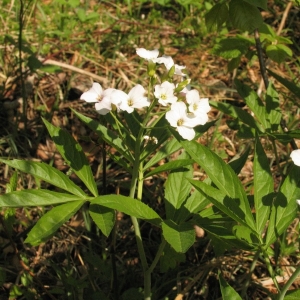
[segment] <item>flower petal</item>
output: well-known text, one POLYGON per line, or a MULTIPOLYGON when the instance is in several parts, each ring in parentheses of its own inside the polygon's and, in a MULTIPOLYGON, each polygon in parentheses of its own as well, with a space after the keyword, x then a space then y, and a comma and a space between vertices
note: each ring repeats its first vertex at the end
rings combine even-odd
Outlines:
POLYGON ((189 140, 189 141, 193 139, 195 136, 195 131, 191 128, 183 126, 178 126, 178 128, 177 129, 179 134, 185 139, 189 140))
POLYGON ((290 155, 290 156, 292 159, 295 165, 300 166, 300 149, 296 149, 298 150, 293 150, 290 155))
POLYGON ((80 98, 80 99, 90 103, 92 102, 96 102, 101 98, 103 90, 100 84, 94 82, 92 86, 88 91, 83 93, 80 98))
POLYGON ((146 59, 147 60, 153 60, 157 58, 159 54, 159 50, 158 49, 152 50, 147 50, 143 48, 137 48, 136 51, 137 55, 138 55, 142 58, 146 59))

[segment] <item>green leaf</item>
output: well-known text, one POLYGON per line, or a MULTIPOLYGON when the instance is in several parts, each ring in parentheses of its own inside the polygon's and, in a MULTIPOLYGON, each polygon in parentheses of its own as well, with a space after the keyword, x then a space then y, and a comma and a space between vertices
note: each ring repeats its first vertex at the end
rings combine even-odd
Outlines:
POLYGON ((144 178, 145 179, 149 177, 159 173, 168 171, 173 170, 175 170, 187 165, 191 165, 193 162, 193 160, 189 159, 179 159, 181 160, 171 161, 166 163, 156 168, 145 175, 144 178))
MULTIPOLYGON (((245 214, 245 208, 245 204, 242 206, 243 203, 238 203, 241 202, 237 199, 233 199, 229 197, 223 192, 203 182, 194 180, 190 180, 190 182, 195 188, 206 196, 208 200, 216 206, 220 210, 237 222, 249 227, 250 228, 255 231, 254 221, 252 216, 251 211, 245 214)), ((249 205, 248 202, 246 205, 249 205)), ((250 206, 249 208, 250 211, 250 206)))
POLYGON ((238 300, 242 300, 242 299, 236 291, 227 283, 219 271, 219 280, 222 296, 223 299, 238 300))
POLYGON ((194 141, 182 141, 181 143, 184 148, 191 157, 197 163, 203 168, 210 178, 219 189, 226 195, 233 199, 240 201, 240 206, 243 211, 246 215, 251 215, 251 218, 249 220, 250 224, 248 225, 253 225, 253 221, 251 212, 245 191, 239 179, 232 169, 216 154, 212 151, 206 147, 194 141))
POLYGON ((89 213, 95 223, 101 231, 106 237, 108 237, 115 223, 115 211, 109 208, 101 206, 101 205, 91 203, 89 209, 89 213))
POLYGON ((21 160, 13 159, 15 160, 8 160, 0 159, 0 161, 11 167, 12 167, 26 173, 26 174, 30 174, 42 180, 62 189, 67 191, 72 194, 86 198, 87 196, 80 188, 80 187, 70 180, 65 174, 54 168, 44 163, 36 162, 21 160))
POLYGON ((77 112, 73 110, 77 117, 91 129, 95 132, 108 144, 112 147, 114 148, 126 158, 129 162, 133 162, 133 159, 128 150, 123 146, 124 144, 122 139, 117 136, 114 132, 108 129, 104 126, 100 124, 96 121, 77 112))
POLYGON ((97 187, 88 161, 81 147, 68 132, 54 126, 50 123, 44 119, 43 120, 55 144, 57 149, 60 153, 66 162, 72 169, 75 173, 83 182, 93 195, 96 196, 98 195, 97 187))
MULTIPOLYGON (((191 187, 188 178, 193 178, 193 171, 191 167, 171 172, 168 176, 167 180, 165 184, 165 197, 166 201, 165 203, 167 219, 173 219, 175 216, 176 210, 178 210, 182 205, 187 198, 191 190, 191 187)), ((182 153, 185 155, 180 157, 188 157, 187 153, 182 153)))
POLYGON ((195 232, 193 226, 189 223, 185 223, 178 225, 171 220, 165 220, 162 224, 162 232, 163 236, 168 243, 173 247, 176 252, 184 253, 194 244, 195 240, 195 232))
POLYGON ((268 0, 243 0, 245 1, 252 5, 259 7, 265 10, 268 10, 267 1, 268 0))
MULTIPOLYGON (((9 183, 6 186, 6 193, 12 192, 17 190, 18 176, 17 172, 14 172, 10 179, 9 183)), ((0 159, 0 161, 4 162, 3 161, 3 160, 0 159)))
POLYGON ((284 296, 284 300, 296 300, 300 299, 300 289, 296 289, 298 290, 293 290, 287 291, 286 295, 284 296))
POLYGON ((214 248, 216 255, 224 254, 225 250, 229 250, 234 247, 240 249, 244 249, 249 250, 252 248, 247 244, 242 241, 237 239, 232 233, 233 227, 235 223, 231 218, 221 215, 220 211, 214 206, 204 209, 199 215, 193 217, 195 224, 206 231, 212 240, 214 248))
POLYGON ((242 38, 237 37, 233 38, 228 38, 220 40, 214 47, 212 53, 218 55, 226 59, 230 59, 239 58, 247 53, 251 44, 249 40, 247 40, 242 38))
POLYGON ((272 205, 274 194, 274 184, 271 171, 269 165, 269 161, 262 146, 258 137, 256 137, 255 146, 255 152, 253 166, 254 193, 255 215, 257 232, 261 234, 265 228, 268 218, 269 220, 270 209, 272 205))
POLYGON ((266 237, 266 243, 267 247, 269 246, 284 232, 294 219, 298 210, 296 200, 300 198, 300 168, 294 165, 288 175, 285 179, 279 191, 275 200, 272 207, 271 214, 266 237))
POLYGON ((228 103, 218 102, 214 101, 210 101, 211 106, 216 108, 226 114, 234 118, 237 118, 242 122, 246 124, 252 128, 255 128, 259 130, 262 128, 257 123, 253 117, 246 111, 240 108, 235 106, 228 103))
POLYGON ((0 196, 0 207, 22 207, 39 206, 43 206, 56 204, 60 204, 66 202, 82 200, 82 196, 78 196, 65 193, 60 193, 48 190, 39 189, 37 190, 30 189, 28 190, 15 191, 10 193, 4 194, 0 196))
POLYGON ((280 64, 281 63, 285 61, 287 57, 292 57, 293 54, 291 49, 288 47, 282 44, 278 44, 276 45, 271 45, 267 46, 266 51, 267 56, 272 60, 280 64))
POLYGON ((244 166, 246 162, 248 159, 250 151, 250 147, 248 147, 244 152, 242 155, 234 157, 228 164, 234 171, 237 175, 238 175, 244 166))
POLYGON ((168 156, 182 148, 181 144, 174 138, 173 139, 165 143, 159 151, 150 159, 146 165, 145 165, 143 170, 145 171, 168 156))
POLYGON ((119 195, 108 195, 104 196, 99 196, 95 198, 91 201, 91 204, 95 204, 114 209, 122 212, 129 215, 137 218, 142 219, 155 225, 159 225, 162 221, 159 215, 151 208, 147 205, 138 200, 132 198, 119 195))
POLYGON ((239 80, 235 79, 235 84, 237 88, 237 90, 239 94, 244 100, 254 114, 258 120, 264 127, 265 129, 270 128, 270 124, 267 120, 267 114, 266 109, 262 101, 258 96, 256 92, 246 85, 245 85, 241 82, 239 80))
POLYGON ((263 19, 260 12, 258 8, 242 0, 231 0, 229 4, 229 16, 230 20, 234 27, 242 31, 247 31, 251 32, 260 27, 263 23, 263 19))
POLYGON ((215 27, 219 31, 224 22, 226 22, 226 21, 228 17, 228 7, 226 3, 224 2, 222 3, 218 3, 214 5, 211 9, 205 16, 205 23, 208 31, 212 31, 215 27))
POLYGON ((85 202, 81 200, 79 201, 75 201, 67 203, 57 206, 53 208, 47 213, 41 217, 29 233, 24 243, 28 243, 34 246, 36 246, 42 243, 47 241, 56 231, 60 226, 70 219, 80 208, 85 202))
POLYGON ((78 18, 81 22, 85 22, 86 20, 86 11, 84 9, 80 8, 79 7, 76 11, 77 16, 78 18))
POLYGON ((240 225, 235 225, 233 228, 233 232, 236 237, 241 241, 250 246, 260 245, 260 242, 258 238, 254 233, 253 235, 253 231, 248 227, 240 225))
POLYGON ((160 259, 160 271, 164 273, 168 271, 169 269, 173 269, 179 264, 177 263, 185 262, 185 254, 176 252, 169 244, 166 244, 164 251, 160 259))
POLYGON ((229 62, 227 66, 228 72, 232 72, 239 67, 241 60, 241 56, 237 56, 239 57, 232 58, 229 62))
MULTIPOLYGON (((193 191, 190 197, 189 197, 184 205, 185 210, 187 210, 190 214, 197 213, 201 210, 205 208, 210 202, 202 193, 197 190, 193 191)), ((180 210, 183 211, 183 210, 184 209, 180 210)))
POLYGON ((267 89, 266 98, 266 108, 268 115, 268 120, 270 123, 273 131, 277 130, 281 120, 282 116, 280 105, 279 96, 272 82, 270 82, 267 89))
POLYGON ((271 75, 278 81, 283 85, 296 96, 299 98, 300 98, 300 87, 295 84, 295 83, 284 78, 279 75, 268 69, 267 72, 271 75))

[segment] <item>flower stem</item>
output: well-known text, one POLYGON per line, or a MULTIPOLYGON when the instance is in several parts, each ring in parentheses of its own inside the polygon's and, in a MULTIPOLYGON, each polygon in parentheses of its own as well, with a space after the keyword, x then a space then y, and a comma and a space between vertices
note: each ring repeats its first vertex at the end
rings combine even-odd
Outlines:
POLYGON ((276 298, 276 300, 283 300, 285 296, 285 295, 289 288, 296 279, 300 273, 300 266, 299 266, 292 275, 283 287, 281 291, 276 298))

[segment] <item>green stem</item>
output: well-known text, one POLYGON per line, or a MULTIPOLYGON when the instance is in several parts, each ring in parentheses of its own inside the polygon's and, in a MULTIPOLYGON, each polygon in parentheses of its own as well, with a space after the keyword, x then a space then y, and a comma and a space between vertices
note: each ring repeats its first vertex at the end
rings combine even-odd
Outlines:
POLYGON ((276 286, 277 290, 280 291, 280 288, 275 275, 274 272, 273 268, 272 268, 270 260, 268 255, 265 249, 262 249, 263 255, 264 255, 264 259, 266 263, 267 268, 269 273, 270 274, 275 286, 276 286))
POLYGON ((250 281, 252 277, 252 274, 255 268, 257 261, 259 257, 260 251, 258 250, 255 254, 253 260, 248 274, 247 277, 246 281, 243 287, 241 295, 242 299, 244 299, 246 295, 247 289, 249 285, 250 281))
POLYGON ((300 266, 299 266, 292 275, 283 287, 281 291, 276 298, 276 300, 283 300, 285 296, 285 295, 289 288, 296 279, 300 273, 300 266))
POLYGON ((144 274, 144 300, 151 300, 151 276, 154 269, 159 261, 160 258, 163 252, 166 243, 165 239, 163 239, 158 250, 154 259, 152 263, 148 269, 144 274))

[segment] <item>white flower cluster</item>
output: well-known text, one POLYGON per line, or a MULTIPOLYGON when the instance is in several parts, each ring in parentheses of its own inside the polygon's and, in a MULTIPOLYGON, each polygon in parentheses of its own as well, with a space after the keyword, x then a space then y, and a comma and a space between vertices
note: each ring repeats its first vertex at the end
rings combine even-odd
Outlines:
MULTIPOLYGON (((198 125, 204 125, 208 120, 208 113, 210 109, 208 98, 200 98, 199 94, 197 90, 189 90, 186 86, 181 92, 185 97, 185 101, 179 100, 175 94, 176 85, 168 81, 164 81, 154 87, 154 95, 158 101, 162 106, 170 106, 170 110, 167 111, 166 118, 172 127, 177 128, 178 132, 184 139, 191 140, 195 137, 195 132, 193 128, 198 125)), ((99 83, 94 83, 91 89, 81 95, 81 99, 87 102, 95 102, 95 108, 99 114, 105 115, 115 107, 119 111, 126 111, 131 114, 135 108, 138 109, 150 106, 150 100, 144 96, 146 90, 139 84, 132 88, 128 94, 119 90, 111 88, 103 90, 99 83)), ((137 48, 136 53, 141 57, 156 64, 164 64, 169 72, 174 66, 174 74, 184 77, 187 76, 182 71, 186 67, 175 64, 173 60, 170 56, 166 56, 158 57, 160 51, 156 50, 149 51, 143 48, 137 48)))

